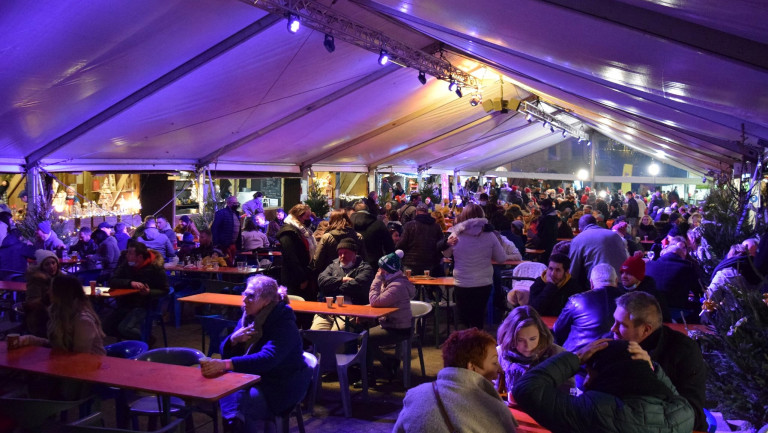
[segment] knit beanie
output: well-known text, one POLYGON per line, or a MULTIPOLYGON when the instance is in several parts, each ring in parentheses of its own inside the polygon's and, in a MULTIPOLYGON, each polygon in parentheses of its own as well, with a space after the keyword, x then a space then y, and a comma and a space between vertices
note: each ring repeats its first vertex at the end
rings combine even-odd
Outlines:
POLYGON ((404 252, 401 250, 397 250, 393 253, 387 254, 379 259, 378 263, 379 267, 389 273, 395 273, 401 270, 402 266, 401 259, 404 255, 404 252))
POLYGON ((644 280, 646 264, 642 257, 643 253, 638 251, 635 254, 624 261, 621 267, 621 272, 627 272, 631 275, 640 281, 644 280))
POLYGON ((59 261, 58 257, 57 257, 55 252, 47 250, 42 249, 38 249, 35 253, 35 257, 37 265, 41 265, 44 260, 50 257, 54 258, 57 262, 59 261))
POLYGON ((354 239, 348 237, 343 239, 339 242, 337 247, 336 250, 345 249, 357 252, 358 249, 357 244, 354 239))
POLYGON ((48 221, 43 221, 38 224, 38 229, 41 231, 46 234, 50 234, 51 232, 51 223, 48 221))

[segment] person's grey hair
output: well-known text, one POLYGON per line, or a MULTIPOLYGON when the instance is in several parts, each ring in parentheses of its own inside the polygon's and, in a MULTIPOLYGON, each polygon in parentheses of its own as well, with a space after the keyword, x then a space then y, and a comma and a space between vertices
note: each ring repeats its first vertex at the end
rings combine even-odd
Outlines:
POLYGON ((633 291, 623 295, 616 299, 616 305, 628 312, 632 321, 635 326, 639 326, 645 324, 649 324, 655 330, 662 326, 662 314, 660 305, 657 299, 653 296, 645 292, 639 291, 633 291))
POLYGON ((610 265, 606 263, 600 263, 593 267, 590 273, 590 281, 594 286, 596 288, 608 286, 616 286, 617 280, 617 275, 615 269, 610 265))
POLYGON ((253 292, 255 299, 267 299, 271 302, 280 300, 280 296, 278 293, 278 288, 279 286, 276 280, 267 276, 261 275, 257 275, 249 279, 245 290, 253 292))
POLYGON ((354 211, 356 212, 363 211, 367 211, 369 210, 367 205, 363 202, 362 201, 358 201, 354 206, 354 211))

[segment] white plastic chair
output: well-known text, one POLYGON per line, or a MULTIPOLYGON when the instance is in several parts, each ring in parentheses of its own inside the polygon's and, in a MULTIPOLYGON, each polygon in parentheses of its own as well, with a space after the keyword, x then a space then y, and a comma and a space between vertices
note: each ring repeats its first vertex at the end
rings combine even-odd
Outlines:
POLYGON ((530 298, 530 287, 536 278, 541 276, 543 272, 547 269, 547 265, 537 262, 524 262, 513 268, 511 277, 508 273, 502 274, 502 280, 511 280, 511 287, 507 295, 508 302, 513 306, 527 305, 530 298))
POLYGON ((411 338, 404 340, 400 344, 399 348, 403 366, 403 382, 406 389, 410 389, 411 377, 411 362, 412 346, 416 344, 418 352, 422 377, 425 377, 425 366, 423 354, 423 344, 426 316, 431 312, 433 308, 432 304, 425 302, 411 300, 410 305, 412 316, 412 333, 411 338))

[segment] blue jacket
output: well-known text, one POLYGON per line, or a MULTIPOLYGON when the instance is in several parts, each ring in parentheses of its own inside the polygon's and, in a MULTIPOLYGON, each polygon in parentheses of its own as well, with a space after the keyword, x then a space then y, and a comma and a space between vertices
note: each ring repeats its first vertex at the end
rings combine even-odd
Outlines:
MULTIPOLYGON (((231 358, 235 372, 261 375, 261 381, 256 385, 264 394, 268 404, 273 413, 281 413, 293 407, 304 395, 307 390, 310 379, 309 369, 303 359, 302 340, 297 327, 295 315, 292 309, 283 302, 279 302, 266 318, 262 328, 262 337, 248 350, 246 343, 232 344, 231 335, 221 344, 222 359, 231 358)), ((244 326, 241 318, 234 331, 244 326)))
POLYGON ((234 229, 234 224, 232 216, 234 213, 239 219, 240 213, 227 208, 219 209, 215 214, 211 228, 213 245, 226 249, 231 245, 241 245, 239 233, 233 237, 234 229))

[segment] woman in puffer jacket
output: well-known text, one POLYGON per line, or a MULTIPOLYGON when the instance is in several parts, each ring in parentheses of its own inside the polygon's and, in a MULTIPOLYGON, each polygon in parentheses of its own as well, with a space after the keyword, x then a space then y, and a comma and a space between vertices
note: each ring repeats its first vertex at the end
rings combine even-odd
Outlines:
POLYGON ((457 311, 460 322, 468 328, 475 327, 483 329, 485 307, 491 293, 493 276, 492 261, 503 262, 507 257, 505 251, 484 215, 482 208, 474 203, 469 203, 458 217, 447 241, 448 248, 442 252, 445 257, 454 256, 454 263, 455 295, 457 311))

